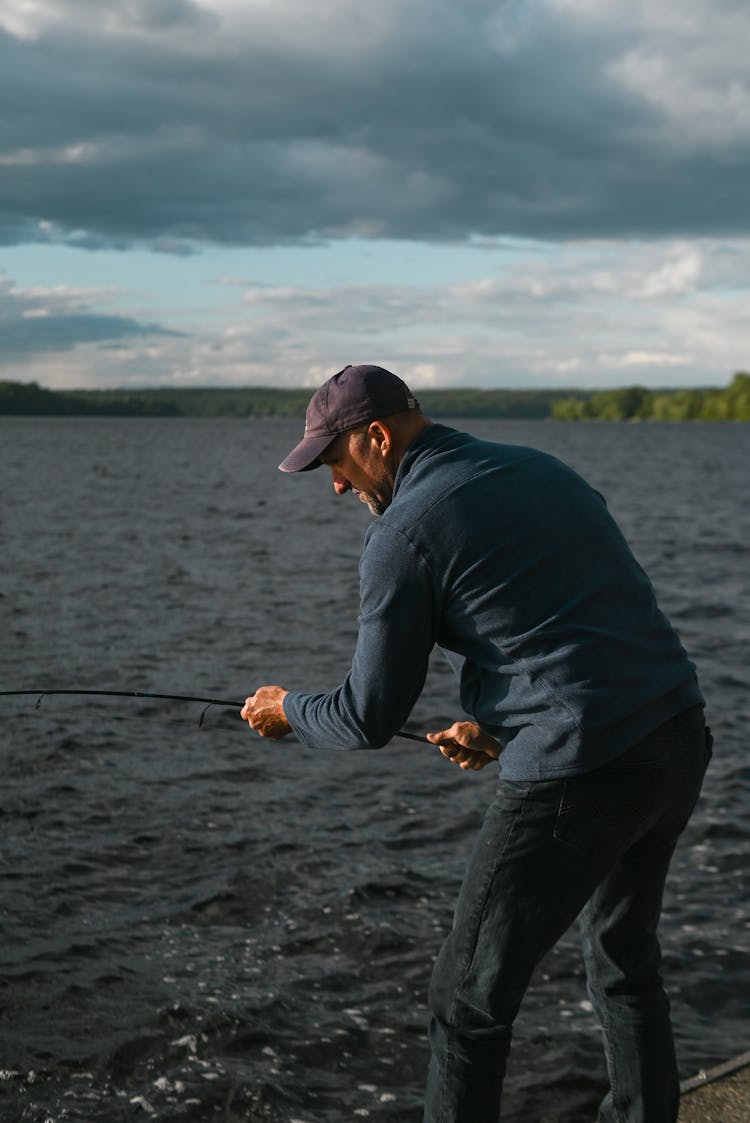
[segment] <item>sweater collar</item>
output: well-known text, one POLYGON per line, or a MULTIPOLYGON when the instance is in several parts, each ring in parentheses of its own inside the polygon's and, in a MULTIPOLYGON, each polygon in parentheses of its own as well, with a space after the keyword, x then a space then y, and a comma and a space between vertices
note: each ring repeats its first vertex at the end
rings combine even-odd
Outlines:
POLYGON ((394 482, 393 497, 395 499, 400 486, 416 461, 436 443, 449 430, 446 426, 432 422, 428 427, 422 430, 406 450, 399 465, 394 482))

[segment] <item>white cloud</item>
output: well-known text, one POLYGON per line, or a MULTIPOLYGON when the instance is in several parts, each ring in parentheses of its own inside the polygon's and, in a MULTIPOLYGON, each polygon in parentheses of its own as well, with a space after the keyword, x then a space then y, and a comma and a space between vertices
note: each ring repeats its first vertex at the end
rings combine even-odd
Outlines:
POLYGON ((724 384, 735 370, 747 366, 750 343, 750 240, 727 247, 718 242, 660 244, 603 242, 560 246, 534 244, 496 255, 476 254, 476 279, 458 283, 342 283, 326 285, 264 284, 236 277, 215 281, 216 294, 224 299, 206 323, 174 314, 150 325, 145 296, 115 290, 56 286, 23 289, 6 279, 0 286, 0 335, 5 347, 4 373, 57 385, 143 385, 153 381, 210 385, 314 385, 347 362, 378 361, 412 380, 415 387, 459 385, 612 386, 635 380, 651 386, 724 384), (75 352, 77 366, 55 366, 54 357, 75 352), (169 328, 190 321, 188 334, 169 334, 169 328))
POLYGON ((659 297, 690 292, 694 290, 699 280, 701 269, 701 255, 694 247, 677 248, 673 257, 656 268, 644 281, 642 292, 643 298, 659 297))
POLYGON ((602 361, 616 369, 635 366, 664 368, 689 365, 689 356, 682 354, 673 354, 662 352, 646 352, 634 351, 619 355, 602 355, 602 361))

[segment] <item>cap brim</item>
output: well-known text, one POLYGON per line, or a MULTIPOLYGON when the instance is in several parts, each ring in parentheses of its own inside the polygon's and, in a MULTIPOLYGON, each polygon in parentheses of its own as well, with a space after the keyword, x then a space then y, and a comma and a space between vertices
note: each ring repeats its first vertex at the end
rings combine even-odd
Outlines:
POLYGON ((321 466, 320 455, 332 442, 337 434, 325 434, 321 436, 303 438, 299 443, 278 466, 281 471, 291 473, 311 470, 321 466))

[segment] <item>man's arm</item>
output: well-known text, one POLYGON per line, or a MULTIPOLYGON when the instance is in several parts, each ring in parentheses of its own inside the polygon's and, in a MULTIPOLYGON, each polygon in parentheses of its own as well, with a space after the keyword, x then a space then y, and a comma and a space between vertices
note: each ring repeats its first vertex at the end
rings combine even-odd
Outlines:
POLYGON ((313 747, 353 749, 374 748, 384 745, 404 723, 421 691, 435 635, 436 605, 434 583, 424 560, 399 532, 380 527, 368 539, 360 567, 360 609, 358 638, 350 672, 339 686, 326 693, 310 694, 264 686, 248 699, 242 713, 264 736, 279 737, 292 730, 303 743, 313 747))

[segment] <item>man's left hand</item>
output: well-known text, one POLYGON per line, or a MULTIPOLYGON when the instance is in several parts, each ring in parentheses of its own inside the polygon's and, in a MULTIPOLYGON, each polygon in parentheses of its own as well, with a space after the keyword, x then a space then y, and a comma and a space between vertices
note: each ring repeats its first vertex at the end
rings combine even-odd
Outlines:
POLYGON ((502 745, 488 734, 484 733, 475 722, 458 721, 447 729, 439 732, 427 734, 427 739, 438 746, 442 754, 464 770, 478 771, 497 760, 502 750, 502 745))
POLYGON ((279 686, 265 686, 260 688, 251 696, 247 697, 240 715, 243 719, 248 721, 249 725, 263 736, 273 739, 279 739, 291 732, 291 727, 286 718, 283 706, 283 699, 289 691, 279 686))

